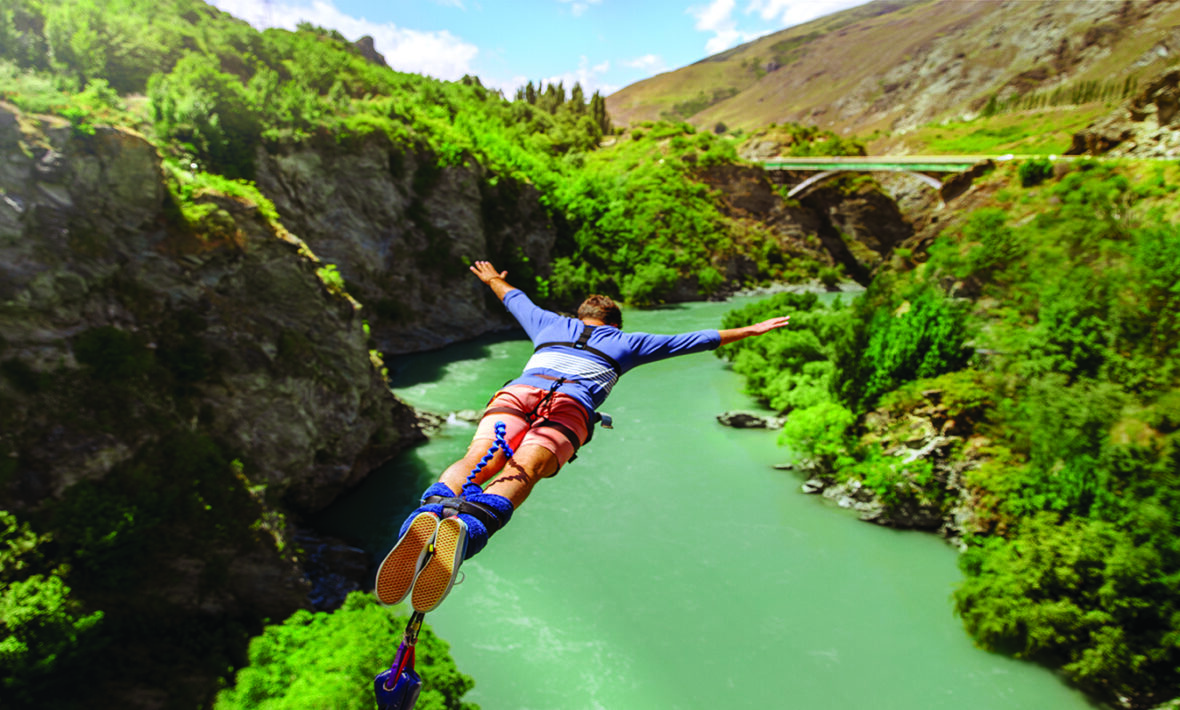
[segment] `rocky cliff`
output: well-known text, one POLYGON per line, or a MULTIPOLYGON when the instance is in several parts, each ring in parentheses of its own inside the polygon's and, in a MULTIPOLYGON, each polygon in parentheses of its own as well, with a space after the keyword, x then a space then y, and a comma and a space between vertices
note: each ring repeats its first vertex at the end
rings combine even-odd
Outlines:
POLYGON ((372 356, 358 304, 320 279, 321 264, 304 243, 247 201, 212 192, 194 197, 200 220, 195 226, 171 196, 155 147, 133 132, 104 128, 81 132, 63 120, 25 115, 0 103, 0 484, 6 508, 54 538, 51 564, 68 563, 74 597, 105 612, 107 628, 126 629, 120 657, 141 664, 147 680, 136 689, 107 688, 109 699, 144 708, 177 689, 160 690, 158 683, 190 684, 198 698, 224 670, 217 641, 307 605, 308 586, 297 561, 287 516, 317 510, 393 454, 421 437, 410 409, 391 394, 372 356), (157 668, 189 653, 200 661, 179 679, 157 668), (189 629, 177 635, 150 632, 154 628, 189 629))
POLYGON ((389 393, 371 360, 357 303, 333 291, 316 274, 320 264, 303 243, 246 202, 213 193, 199 199, 210 206, 203 233, 195 232, 178 217, 153 146, 130 132, 98 128, 93 135, 80 134, 64 122, 21 115, 7 105, 0 107, 0 149, 4 155, 0 210, 0 325, 6 378, 0 381, 8 412, 4 440, 33 442, 19 452, 16 474, 9 482, 21 500, 32 503, 125 462, 154 437, 161 416, 208 434, 248 462, 252 477, 297 510, 316 510, 416 436, 409 410, 389 393), (86 379, 105 386, 124 379, 134 384, 134 399, 121 414, 141 425, 120 441, 83 403, 86 379), (73 392, 62 392, 58 382, 76 379, 73 392))
POLYGON ((350 292, 362 305, 378 349, 388 353, 421 351, 470 338, 511 325, 502 309, 465 267, 475 259, 490 259, 524 289, 530 288, 533 275, 547 273, 559 232, 533 186, 491 176, 474 159, 461 166, 439 167, 436 156, 391 143, 384 135, 375 133, 354 142, 329 140, 269 146, 259 157, 257 184, 275 203, 285 223, 326 262, 338 265, 350 292))
POLYGON ((1074 135, 1068 155, 1108 155, 1143 158, 1174 158, 1180 155, 1180 69, 1165 72, 1151 81, 1144 90, 1114 111, 1074 135))
MULTIPOLYGON (((708 168, 699 173, 702 181, 716 189, 723 209, 728 216, 764 226, 774 239, 770 253, 784 262, 799 258, 840 266, 848 277, 862 285, 868 285, 872 271, 887 259, 894 247, 913 234, 912 215, 903 214, 896 202, 877 181, 865 177, 839 179, 810 191, 798 201, 784 199, 766 170, 749 166, 727 165, 708 168)), ((756 274, 752 264, 735 261, 727 265, 726 277, 736 281, 756 274)), ((808 175, 777 172, 773 178, 800 183, 808 175)))

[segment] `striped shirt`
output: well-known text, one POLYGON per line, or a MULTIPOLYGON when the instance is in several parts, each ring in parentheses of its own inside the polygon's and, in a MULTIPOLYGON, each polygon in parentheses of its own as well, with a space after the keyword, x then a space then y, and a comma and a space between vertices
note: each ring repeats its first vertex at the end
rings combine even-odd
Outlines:
MULTIPOLYGON (((720 333, 714 329, 671 335, 625 332, 612 326, 600 326, 595 328, 586 344, 612 358, 620 366, 617 372, 608 360, 593 352, 564 345, 552 346, 536 351, 525 365, 522 375, 511 382, 547 389, 553 385, 554 378, 566 378, 559 391, 576 398, 591 414, 604 402, 621 375, 637 366, 672 357, 715 349, 720 345, 720 333)), ((537 307, 519 288, 505 294, 504 305, 521 325, 535 346, 544 343, 572 343, 577 341, 585 326, 580 320, 559 315, 537 307)))

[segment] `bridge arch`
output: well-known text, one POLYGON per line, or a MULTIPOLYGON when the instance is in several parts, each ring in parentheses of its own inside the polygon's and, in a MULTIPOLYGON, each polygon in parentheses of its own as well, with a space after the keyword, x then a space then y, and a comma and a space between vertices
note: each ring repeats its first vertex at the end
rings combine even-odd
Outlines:
MULTIPOLYGON (((819 172, 790 189, 788 197, 793 198, 804 193, 809 189, 840 173, 853 171, 845 169, 836 169, 819 172)), ((943 183, 937 179, 927 174, 909 170, 892 170, 889 172, 903 172, 913 176, 932 188, 941 195, 943 183)))

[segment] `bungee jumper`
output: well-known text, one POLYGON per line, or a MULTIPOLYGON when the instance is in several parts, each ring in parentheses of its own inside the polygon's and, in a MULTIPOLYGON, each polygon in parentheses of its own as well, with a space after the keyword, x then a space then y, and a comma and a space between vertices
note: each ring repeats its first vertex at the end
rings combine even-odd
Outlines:
POLYGON ((405 693, 390 695, 395 687, 413 687, 412 648, 422 616, 438 607, 453 587, 460 565, 485 547, 490 537, 505 526, 541 479, 552 477, 590 440, 596 422, 609 427, 609 418, 597 412, 622 375, 640 365, 708 350, 789 325, 789 315, 738 328, 702 330, 673 335, 623 332, 621 310, 609 296, 592 295, 584 300, 573 319, 539 308, 488 261, 476 261, 470 268, 516 318, 535 347, 521 374, 494 394, 485 409, 465 455, 450 466, 422 495, 420 505, 401 526, 398 540, 378 569, 375 588, 379 601, 393 605, 409 597, 414 611, 394 667, 377 677, 378 700, 382 708, 405 708, 405 693), (381 689, 388 691, 383 704, 381 689))

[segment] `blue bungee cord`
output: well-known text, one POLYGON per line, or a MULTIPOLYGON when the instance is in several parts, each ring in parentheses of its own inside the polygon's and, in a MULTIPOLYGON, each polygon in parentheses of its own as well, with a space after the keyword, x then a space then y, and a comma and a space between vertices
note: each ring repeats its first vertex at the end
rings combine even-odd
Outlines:
MULTIPOLYGON (((503 450, 507 458, 513 456, 513 451, 509 446, 505 438, 506 426, 502 421, 496 421, 494 425, 495 439, 492 445, 476 466, 468 475, 464 488, 468 485, 473 484, 475 478, 482 470, 494 457, 497 451, 503 450)), ((460 497, 466 498, 465 492, 461 492, 460 497)))

